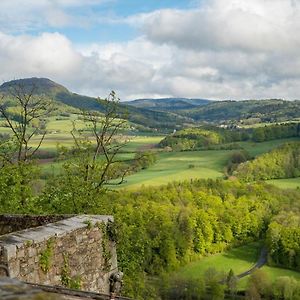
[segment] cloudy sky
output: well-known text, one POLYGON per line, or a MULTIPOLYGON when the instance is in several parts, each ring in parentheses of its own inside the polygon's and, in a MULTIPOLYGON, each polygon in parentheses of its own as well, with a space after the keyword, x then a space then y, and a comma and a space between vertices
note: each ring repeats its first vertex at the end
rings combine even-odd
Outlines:
POLYGON ((0 0, 0 50, 1 82, 26 77, 46 77, 64 85, 74 92, 95 96, 105 97, 111 90, 115 90, 123 101, 143 97, 165 97, 169 96, 220 99, 276 98, 300 99, 300 0, 294 0, 0 0))

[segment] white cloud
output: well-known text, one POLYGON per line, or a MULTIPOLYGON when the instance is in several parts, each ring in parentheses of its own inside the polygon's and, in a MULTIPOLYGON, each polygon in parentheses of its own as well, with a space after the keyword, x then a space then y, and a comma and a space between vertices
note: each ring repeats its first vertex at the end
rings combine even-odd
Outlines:
MULTIPOLYGON (((294 52, 300 47, 300 35, 297 34, 300 27, 300 3, 295 1, 289 0, 213 0, 207 1, 207 5, 201 8, 192 10, 172 10, 168 9, 154 12, 150 14, 140 16, 142 23, 142 30, 150 40, 160 43, 171 43, 180 47, 191 49, 200 50, 207 49, 218 50, 227 49, 225 50, 238 49, 245 51, 269 51, 294 52)), ((132 20, 137 20, 139 16, 135 16, 132 20)))
MULTIPOLYGON (((186 10, 160 10, 148 14, 136 15, 121 21, 141 28, 141 36, 128 42, 101 44, 75 45, 60 33, 44 33, 36 37, 25 35, 14 36, 8 33, 0 33, 0 62, 3 80, 22 77, 37 76, 49 77, 54 80, 65 85, 75 92, 91 95, 106 96, 112 88, 124 99, 155 96, 204 97, 215 99, 244 98, 300 98, 300 56, 299 52, 300 40, 300 5, 298 1, 284 0, 209 0, 201 8, 186 10)), ((80 0, 34 1, 29 3, 39 3, 37 10, 41 11, 43 7, 50 5, 53 11, 48 10, 48 15, 40 16, 62 26, 73 21, 71 16, 67 14, 64 8, 83 4, 80 0)), ((0 26, 3 4, 11 5, 5 0, 0 3, 0 26)), ((90 0, 90 6, 99 2, 90 0)))
POLYGON ((63 36, 57 33, 45 33, 37 37, 25 36, 16 37, 0 33, 0 63, 1 67, 2 81, 6 81, 14 78, 18 78, 34 76, 45 76, 59 79, 64 77, 77 70, 82 62, 82 57, 72 49, 71 43, 63 36))

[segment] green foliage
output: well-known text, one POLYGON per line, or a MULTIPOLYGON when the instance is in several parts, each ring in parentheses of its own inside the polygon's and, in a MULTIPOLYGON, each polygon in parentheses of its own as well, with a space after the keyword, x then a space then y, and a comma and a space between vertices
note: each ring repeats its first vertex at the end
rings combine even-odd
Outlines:
POLYGON ((136 152, 134 159, 133 168, 134 171, 139 171, 137 170, 145 169, 149 167, 154 164, 157 160, 157 156, 156 156, 155 152, 147 151, 145 152, 136 152))
POLYGON ((268 276, 263 270, 259 269, 256 269, 250 276, 246 290, 246 298, 249 299, 258 299, 267 298, 270 296, 271 290, 271 282, 268 276))
POLYGON ((0 169, 0 212, 4 213, 8 212, 13 213, 27 213, 35 211, 33 195, 33 186, 35 181, 38 177, 39 171, 37 167, 32 163, 22 162, 17 163, 19 164, 7 164, 3 165, 0 169))
POLYGON ((206 291, 205 284, 204 280, 186 279, 179 277, 173 277, 171 280, 170 278, 168 283, 162 288, 161 295, 162 299, 169 300, 167 299, 182 300, 201 300, 206 295, 206 291))
POLYGON ((103 270, 107 272, 109 272, 111 268, 111 260, 112 256, 111 252, 110 245, 112 234, 111 227, 110 223, 106 224, 102 222, 98 224, 98 228, 102 231, 102 238, 101 242, 102 256, 104 260, 103 265, 103 270))
POLYGON ((269 260, 270 264, 274 265, 281 266, 300 271, 300 218, 299 213, 297 209, 295 209, 295 212, 281 212, 272 222, 269 226, 267 233, 267 243, 269 250, 269 260))
POLYGON ((240 164, 234 173, 235 176, 244 181, 250 181, 263 180, 284 178, 299 177, 300 175, 300 142, 295 142, 291 143, 287 143, 275 149, 270 152, 258 156, 255 160, 240 164))
POLYGON ((292 277, 285 276, 279 277, 272 283, 264 271, 258 269, 252 274, 251 274, 246 291, 246 299, 274 299, 293 300, 300 299, 300 282, 292 277))
POLYGON ((226 169, 226 173, 230 175, 231 174, 232 174, 234 170, 238 167, 238 165, 249 160, 251 157, 249 153, 245 150, 239 150, 241 151, 236 151, 232 153, 229 159, 226 169))
POLYGON ((275 282, 272 288, 273 299, 295 300, 296 300, 300 299, 300 281, 298 281, 291 277, 279 277, 275 282))
POLYGON ((48 272, 51 266, 51 262, 53 255, 54 240, 53 239, 49 239, 47 242, 45 250, 41 251, 40 255, 39 264, 43 272, 46 273, 48 272))
POLYGON ((255 128, 253 129, 245 129, 233 127, 223 128, 212 126, 204 126, 196 128, 190 128, 181 130, 166 137, 159 143, 160 147, 170 147, 175 151, 181 151, 203 149, 215 149, 221 145, 229 144, 225 146, 230 149, 234 148, 239 148, 233 143, 237 142, 250 140, 256 142, 262 142, 276 139, 280 139, 292 137, 299 137, 300 133, 300 123, 289 123, 287 124, 279 124, 255 128))
MULTIPOLYGON (((176 269, 180 265, 198 256, 221 252, 228 247, 255 239, 256 240, 263 236, 270 219, 278 209, 279 203, 285 200, 290 201, 300 195, 289 192, 284 192, 269 186, 261 184, 248 185, 237 182, 230 182, 207 180, 197 180, 190 182, 174 183, 156 188, 152 187, 133 192, 127 191, 115 192, 94 196, 99 205, 89 208, 85 206, 85 213, 111 214, 115 216, 119 267, 124 272, 125 290, 127 295, 139 299, 143 289, 144 283, 138 281, 144 278, 141 274, 156 275, 176 269)), ((47 210, 51 212, 63 211, 65 213, 73 213, 73 206, 66 206, 64 201, 57 201, 47 194, 48 203, 47 210)), ((79 203, 85 200, 87 196, 83 195, 79 203)), ((77 193, 81 190, 79 185, 77 193)))
POLYGON ((91 220, 85 220, 83 223, 87 225, 87 229, 89 230, 93 228, 93 224, 91 220))
POLYGON ((68 288, 77 290, 81 289, 81 277, 79 276, 75 276, 71 277, 71 273, 69 265, 69 261, 68 254, 63 254, 64 264, 64 265, 61 272, 61 281, 62 285, 68 288))
POLYGON ((298 123, 287 123, 285 124, 279 124, 261 127, 255 128, 253 129, 252 140, 256 142, 261 142, 270 140, 287 138, 292 137, 299 137, 300 135, 300 124, 298 123))
POLYGON ((176 151, 180 151, 198 149, 202 147, 207 147, 211 145, 221 144, 222 137, 217 131, 204 128, 187 128, 189 129, 184 129, 174 133, 174 134, 168 136, 160 142, 160 147, 170 147, 176 151))
POLYGON ((236 292, 237 286, 237 280, 238 280, 234 273, 234 272, 231 268, 226 278, 226 283, 227 287, 231 294, 234 294, 236 292))

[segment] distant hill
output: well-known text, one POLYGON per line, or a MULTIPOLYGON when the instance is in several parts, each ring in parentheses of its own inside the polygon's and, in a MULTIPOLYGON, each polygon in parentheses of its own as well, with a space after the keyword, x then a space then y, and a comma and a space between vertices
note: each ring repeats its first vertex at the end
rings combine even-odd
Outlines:
MULTIPOLYGON (((123 117, 134 123, 145 126, 145 127, 170 130, 183 128, 201 122, 206 122, 218 124, 225 122, 238 121, 247 121, 253 119, 257 122, 283 122, 289 120, 300 120, 300 101, 288 101, 279 99, 259 100, 227 101, 215 101, 203 99, 173 98, 163 98, 161 99, 140 99, 119 104, 120 111, 123 111, 123 117)), ((66 105, 61 109, 73 108, 87 110, 95 110, 103 112, 104 108, 104 102, 95 98, 73 93, 63 86, 52 81, 46 78, 27 78, 4 83, 0 87, 0 93, 8 94, 9 90, 17 86, 21 86, 26 89, 30 90, 34 85, 36 94, 42 94, 60 103, 66 105)))
POLYGON ((8 93, 8 92, 16 87, 22 88, 25 91, 29 92, 33 89, 35 94, 44 94, 50 96, 54 96, 58 94, 59 93, 69 93, 69 91, 63 86, 59 84, 58 84, 51 80, 46 78, 40 78, 32 77, 34 78, 29 78, 14 80, 7 82, 3 83, 0 87, 0 92, 4 93, 8 93))
POLYGON ((290 101, 279 99, 253 100, 245 100, 235 101, 231 100, 223 101, 215 101, 203 99, 171 98, 164 98, 160 99, 140 99, 126 102, 126 104, 136 107, 146 109, 150 109, 155 111, 168 112, 172 112, 178 115, 187 117, 191 119, 195 122, 204 122, 219 123, 252 119, 263 122, 279 122, 296 119, 300 119, 300 100, 290 101))
POLYGON ((242 120, 253 118, 257 118, 264 122, 277 122, 295 119, 300 119, 300 100, 289 101, 278 99, 268 99, 266 100, 254 100, 232 101, 218 101, 202 106, 188 110, 181 110, 179 113, 184 116, 188 116, 196 121, 220 122, 232 120, 242 120))
MULTIPOLYGON (((76 94, 71 92, 63 86, 47 78, 37 78, 29 78, 10 81, 5 83, 0 86, 0 93, 8 94, 10 90, 20 87, 26 91, 31 91, 34 86, 34 94, 44 95, 57 102, 62 103, 70 107, 85 110, 96 110, 102 112, 104 111, 104 101, 91 97, 76 94)), ((189 123, 193 123, 193 120, 187 116, 178 115, 171 112, 156 111, 128 105, 125 101, 119 104, 120 111, 123 112, 123 116, 132 122, 146 127, 153 128, 174 129, 184 127, 184 124, 189 123)))
POLYGON ((136 107, 160 111, 175 111, 180 110, 191 109, 195 108, 199 106, 206 105, 212 102, 211 100, 204 99, 200 99, 178 98, 166 98, 154 99, 148 98, 150 99, 139 99, 131 101, 126 102, 127 105, 131 105, 136 107))

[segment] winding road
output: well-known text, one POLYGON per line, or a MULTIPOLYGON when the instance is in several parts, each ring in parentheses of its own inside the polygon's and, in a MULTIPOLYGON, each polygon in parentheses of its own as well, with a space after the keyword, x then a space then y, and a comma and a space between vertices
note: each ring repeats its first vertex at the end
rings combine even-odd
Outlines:
MULTIPOLYGON (((246 271, 235 276, 237 280, 238 280, 244 277, 248 276, 254 272, 255 270, 260 268, 264 265, 266 264, 267 260, 267 253, 268 255, 267 248, 265 247, 263 248, 262 249, 260 255, 257 261, 251 268, 246 271)), ((222 284, 224 284, 226 283, 226 279, 223 280, 219 282, 222 284)))
POLYGON ((239 280, 240 279, 251 274, 252 273, 257 269, 262 267, 262 266, 266 264, 267 260, 267 248, 265 247, 263 248, 262 248, 258 261, 248 270, 236 276, 239 280))

